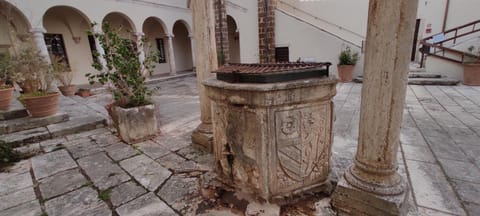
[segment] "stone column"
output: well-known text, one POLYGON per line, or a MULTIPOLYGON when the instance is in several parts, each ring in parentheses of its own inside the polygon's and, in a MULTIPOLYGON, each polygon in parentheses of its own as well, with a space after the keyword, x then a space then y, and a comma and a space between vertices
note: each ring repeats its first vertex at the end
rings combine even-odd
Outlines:
POLYGON ((174 35, 171 34, 166 36, 168 49, 168 54, 167 52, 168 57, 168 61, 170 68, 170 75, 176 75, 176 69, 175 58, 173 44, 173 39, 174 35))
POLYGON ((38 28, 33 28, 29 31, 33 34, 34 42, 36 47, 40 53, 40 54, 44 59, 47 63, 51 64, 51 60, 48 51, 45 41, 44 37, 44 33, 46 33, 46 30, 42 27, 36 27, 38 28))
MULTIPOLYGON (((98 53, 99 54, 97 58, 98 62, 101 64, 103 69, 106 69, 107 67, 107 63, 104 56, 105 54, 105 52, 100 42, 97 37, 94 37, 95 42, 95 46, 98 53)), ((102 31, 100 26, 99 25, 95 25, 93 30, 94 32, 94 34, 103 34, 103 31, 102 31)))
POLYGON ((417 8, 417 0, 400 0, 396 1, 370 0, 367 36, 361 106, 359 135, 357 152, 352 165, 346 170, 343 178, 339 181, 331 203, 341 213, 360 215, 406 215, 406 201, 408 193, 407 184, 397 171, 397 153, 399 145, 399 137, 406 92, 409 58, 412 44, 417 8))
POLYGON ((196 43, 195 56, 195 61, 199 95, 200 96, 201 116, 201 123, 192 134, 192 141, 194 145, 200 146, 211 152, 213 145, 212 119, 211 116, 211 101, 207 96, 205 88, 202 84, 202 81, 212 76, 211 70, 212 71, 216 70, 218 66, 216 49, 214 21, 213 0, 207 0, 203 1, 191 1, 194 38, 196 43))
POLYGON ((135 41, 137 46, 137 50, 139 53, 139 60, 142 65, 142 69, 143 67, 143 63, 145 59, 144 46, 143 39, 144 33, 142 32, 136 32, 133 34, 136 41, 135 41))
POLYGON ((194 69, 195 67, 195 42, 194 37, 193 35, 189 35, 189 36, 191 43, 191 47, 192 59, 192 63, 194 69))

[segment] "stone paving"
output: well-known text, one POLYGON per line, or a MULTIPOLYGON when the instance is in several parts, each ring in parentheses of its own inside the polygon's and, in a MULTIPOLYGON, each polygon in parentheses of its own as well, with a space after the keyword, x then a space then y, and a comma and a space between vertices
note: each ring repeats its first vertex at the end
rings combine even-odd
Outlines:
MULTIPOLYGON (((306 200, 280 207, 276 205, 260 204, 253 200, 245 201, 215 179, 212 156, 191 147, 190 134, 199 123, 199 104, 194 76, 153 84, 156 89, 154 100, 157 106, 161 132, 156 138, 130 146, 120 141, 111 129, 103 128, 36 143, 45 153, 17 163, 6 172, 0 173, 0 216, 81 215, 278 215, 280 211, 284 215, 334 215, 328 204, 329 199, 321 195, 316 195, 306 200)), ((410 201, 410 215, 480 215, 480 160, 477 156, 480 152, 480 88, 461 86, 448 87, 428 86, 409 86, 401 137, 401 148, 399 152, 400 173, 408 179, 412 190, 410 201)), ((335 180, 351 162, 355 153, 358 128, 361 84, 338 84, 338 93, 335 98, 336 114, 334 133, 332 176, 335 180)), ((107 113, 100 108, 112 99, 106 94, 98 94, 87 99, 76 99, 102 115, 107 113)))

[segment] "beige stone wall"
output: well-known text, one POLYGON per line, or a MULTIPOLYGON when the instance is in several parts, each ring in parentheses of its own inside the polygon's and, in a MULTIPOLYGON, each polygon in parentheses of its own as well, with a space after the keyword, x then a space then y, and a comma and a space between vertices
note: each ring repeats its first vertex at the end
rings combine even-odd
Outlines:
MULTIPOLYGON (((149 53, 149 50, 152 49, 155 51, 158 51, 156 41, 157 38, 163 38, 165 56, 167 56, 167 48, 166 50, 167 43, 167 39, 165 38, 166 34, 164 29, 160 23, 159 24, 160 21, 155 18, 151 17, 153 18, 149 18, 144 22, 143 27, 143 31, 147 40, 145 45, 145 53, 149 53)), ((162 74, 166 74, 170 73, 170 67, 168 63, 168 62, 164 63, 157 63, 154 71, 152 75, 162 74)))
POLYGON ((189 36, 190 35, 188 31, 186 26, 180 20, 174 24, 173 33, 174 34, 173 43, 175 56, 176 70, 181 71, 191 70, 193 67, 191 43, 189 36))

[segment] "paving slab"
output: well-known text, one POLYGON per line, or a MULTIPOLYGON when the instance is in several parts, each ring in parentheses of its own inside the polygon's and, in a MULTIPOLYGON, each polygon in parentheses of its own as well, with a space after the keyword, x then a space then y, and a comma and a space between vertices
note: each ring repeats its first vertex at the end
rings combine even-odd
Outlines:
POLYGON ((63 144, 66 143, 66 139, 64 137, 60 137, 60 138, 51 139, 43 141, 42 140, 39 144, 43 151, 47 153, 63 148, 63 144))
POLYGON ((79 132, 79 133, 72 134, 65 136, 67 140, 73 140, 81 138, 87 138, 93 135, 100 134, 111 133, 111 131, 107 128, 98 128, 100 129, 91 130, 83 132, 79 132))
POLYGON ((132 181, 128 182, 124 183, 112 189, 110 195, 110 200, 113 206, 117 207, 126 203, 148 192, 147 191, 136 183, 132 181))
POLYGON ((170 216, 175 216, 179 214, 177 214, 161 200, 152 193, 148 193, 116 209, 117 214, 120 216, 132 216, 147 215, 170 216))
POLYGON ((99 152, 104 151, 104 148, 98 145, 98 144, 91 140, 84 140, 86 141, 78 142, 79 143, 73 145, 71 144, 66 145, 67 150, 71 153, 74 159, 76 159, 91 155, 99 152))
POLYGON ((38 180, 52 175, 65 170, 76 168, 77 164, 75 162, 68 153, 67 151, 62 149, 62 150, 55 151, 47 154, 37 156, 32 158, 32 168, 36 179, 38 180))
POLYGON ((404 153, 406 159, 411 160, 415 160, 424 162, 435 163, 437 162, 433 154, 429 148, 421 146, 408 145, 402 144, 401 146, 404 153))
POLYGON ((78 169, 74 169, 72 170, 68 170, 46 178, 40 180, 39 184, 39 188, 43 199, 49 199, 56 196, 72 191, 83 186, 88 183, 88 180, 82 175, 78 169))
POLYGON ((14 147, 18 147, 24 145, 28 143, 38 142, 47 139, 51 138, 51 136, 49 132, 46 127, 38 127, 40 128, 36 128, 17 132, 8 134, 5 134, 0 136, 0 140, 2 140, 6 142, 7 143, 12 144, 14 147))
POLYGON ((447 176, 452 179, 456 179, 466 181, 477 183, 480 183, 480 171, 473 163, 460 161, 443 159, 439 159, 441 165, 444 169, 447 176))
POLYGON ((0 173, 0 196, 2 196, 13 192, 22 189, 33 186, 33 184, 30 173, 26 172, 28 173, 23 173, 19 174, 15 173, 0 173))
POLYGON ((79 165, 85 172, 96 187, 101 190, 104 190, 120 184, 129 180, 130 180, 130 177, 112 160, 104 153, 102 152, 85 157, 78 160, 79 165))
POLYGON ((124 160, 120 162, 120 166, 124 169, 131 175, 143 186, 150 191, 155 191, 171 174, 171 172, 150 158, 144 155, 139 155, 132 158, 124 160))
POLYGON ((11 193, 6 195, 0 196, 0 210, 4 210, 9 208, 14 207, 27 202, 29 201, 36 200, 36 197, 34 192, 33 187, 28 187, 11 193))
POLYGON ((48 125, 47 127, 52 137, 58 137, 70 134, 96 129, 105 127, 106 123, 106 121, 104 118, 97 116, 88 115, 81 118, 71 118, 69 121, 55 124, 48 125))
POLYGON ((453 214, 451 214, 435 210, 422 207, 418 207, 418 215, 421 216, 456 216, 453 214))
POLYGON ((143 142, 135 144, 133 145, 145 154, 154 160, 159 158, 171 152, 166 148, 150 140, 148 140, 143 142))
POLYGON ((406 160, 412 183, 411 186, 418 205, 440 211, 458 215, 466 215, 459 200, 450 184, 444 175, 439 165, 428 163, 409 160, 406 160))
POLYGON ((101 146, 107 146, 113 144, 115 144, 121 142, 121 139, 117 136, 110 133, 101 133, 97 134, 90 136, 91 139, 101 146))
POLYGON ((183 158, 174 153, 170 153, 170 154, 164 156, 156 160, 159 163, 166 168, 172 171, 173 171, 174 174, 185 173, 193 172, 197 171, 202 172, 211 171, 212 169, 213 168, 203 165, 199 164, 191 160, 186 160, 183 158))
POLYGON ((200 196, 199 191, 199 180, 196 178, 191 178, 180 176, 175 175, 168 179, 167 181, 158 192, 157 195, 161 197, 167 204, 175 209, 185 215, 191 215, 195 213, 191 211, 196 210, 196 205, 198 205, 200 196))
POLYGON ((89 215, 108 216, 112 214, 111 210, 108 207, 104 202, 98 199, 98 195, 96 191, 89 187, 85 187, 78 190, 69 193, 64 195, 45 202, 45 209, 48 216, 84 216, 89 215))
POLYGON ((1 211, 0 212, 0 216, 12 216, 16 215, 21 216, 38 216, 42 215, 42 211, 39 203, 38 200, 32 200, 32 201, 22 204, 18 206, 1 211))
POLYGON ((136 150, 130 145, 125 144, 121 142, 119 142, 109 146, 105 149, 108 155, 115 161, 120 161, 134 156, 140 153, 136 150))
POLYGON ((468 214, 469 212, 469 215, 473 216, 480 215, 480 205, 475 204, 471 203, 467 203, 465 204, 468 214))
POLYGON ((480 205, 480 184, 462 181, 460 180, 454 180, 453 183, 454 188, 460 196, 461 200, 465 202, 469 202, 475 204, 480 205))
POLYGON ((29 160, 24 160, 17 162, 10 166, 5 168, 3 173, 0 173, 0 179, 1 179, 3 175, 16 174, 20 174, 28 172, 30 172, 31 166, 31 161, 29 160))

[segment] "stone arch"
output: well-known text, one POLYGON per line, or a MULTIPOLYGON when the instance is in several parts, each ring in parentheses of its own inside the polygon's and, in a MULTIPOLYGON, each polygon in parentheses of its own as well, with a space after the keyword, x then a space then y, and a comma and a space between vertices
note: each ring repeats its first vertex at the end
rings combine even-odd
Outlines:
POLYGON ((134 23, 126 14, 119 12, 112 12, 105 15, 105 16, 102 21, 102 24, 106 22, 108 22, 109 23, 111 27, 119 31, 120 35, 122 35, 124 38, 128 38, 133 39, 133 35, 131 35, 137 31, 136 27, 134 23))
POLYGON ((228 15, 227 16, 227 26, 228 30, 229 50, 230 59, 229 57, 231 63, 239 63, 241 62, 240 53, 240 32, 237 24, 235 20, 232 16, 228 15))
POLYGON ((0 29, 4 30, 0 32, 0 54, 10 53, 10 54, 14 55, 19 52, 23 49, 27 47, 31 47, 31 35, 29 31, 31 29, 31 25, 29 21, 25 15, 18 8, 6 1, 0 1, 0 29))
POLYGON ((142 31, 144 34, 146 40, 144 49, 146 54, 151 51, 155 51, 159 53, 160 57, 158 62, 155 68, 153 75, 161 74, 170 73, 170 67, 168 63, 169 60, 167 56, 168 48, 167 50, 168 42, 168 31, 164 22, 160 18, 152 16, 147 18, 143 23, 142 27, 142 31))
POLYGON ((181 20, 177 20, 173 25, 172 32, 174 36, 173 40, 173 44, 175 56, 175 60, 177 71, 184 71, 191 70, 193 67, 192 53, 191 42, 190 36, 192 35, 188 25, 185 21, 181 20))
POLYGON ((92 52, 95 48, 95 44, 90 41, 94 38, 90 38, 87 32, 91 29, 90 20, 83 12, 76 8, 69 6, 64 6, 62 5, 49 8, 43 15, 43 26, 46 31, 44 37, 48 52, 51 59, 57 61, 61 61, 67 64, 69 68, 69 70, 73 72, 73 84, 86 84, 88 81, 84 74, 96 72, 93 68, 88 66, 93 63, 95 58, 92 54, 92 52))

